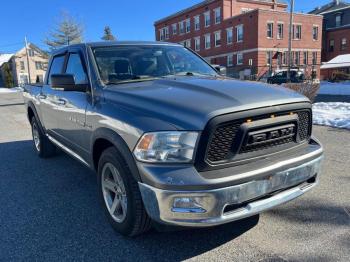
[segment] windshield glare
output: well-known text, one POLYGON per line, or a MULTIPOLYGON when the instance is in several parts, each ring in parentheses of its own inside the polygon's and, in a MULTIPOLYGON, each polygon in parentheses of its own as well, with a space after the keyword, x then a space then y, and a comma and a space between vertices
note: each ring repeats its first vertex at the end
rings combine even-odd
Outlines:
POLYGON ((171 75, 185 75, 189 76, 196 75, 211 75, 213 76, 217 74, 215 70, 207 64, 199 57, 186 48, 179 46, 114 46, 110 47, 98 47, 93 49, 93 51, 101 79, 105 84, 156 78, 165 77, 171 75))

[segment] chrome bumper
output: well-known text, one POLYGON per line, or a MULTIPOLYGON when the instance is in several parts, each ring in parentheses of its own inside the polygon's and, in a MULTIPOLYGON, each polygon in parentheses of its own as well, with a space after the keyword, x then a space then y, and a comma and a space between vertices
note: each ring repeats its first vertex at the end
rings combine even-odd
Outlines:
POLYGON ((257 214, 274 207, 287 202, 300 196, 315 186, 318 182, 320 167, 322 160, 322 155, 321 157, 284 171, 273 173, 259 180, 255 180, 250 182, 229 187, 212 190, 192 191, 176 191, 162 190, 139 182, 139 186, 142 196, 144 205, 150 217, 158 222, 172 225, 205 227, 217 225, 241 219, 257 214))

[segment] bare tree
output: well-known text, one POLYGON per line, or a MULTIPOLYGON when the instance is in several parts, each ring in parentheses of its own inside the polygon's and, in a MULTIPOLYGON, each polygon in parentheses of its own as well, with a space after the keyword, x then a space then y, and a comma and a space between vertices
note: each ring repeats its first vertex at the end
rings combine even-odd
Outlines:
POLYGON ((48 37, 44 41, 46 45, 48 45, 51 50, 55 49, 72 44, 81 43, 83 40, 83 26, 67 13, 62 11, 61 17, 59 21, 56 25, 54 29, 48 33, 48 37))

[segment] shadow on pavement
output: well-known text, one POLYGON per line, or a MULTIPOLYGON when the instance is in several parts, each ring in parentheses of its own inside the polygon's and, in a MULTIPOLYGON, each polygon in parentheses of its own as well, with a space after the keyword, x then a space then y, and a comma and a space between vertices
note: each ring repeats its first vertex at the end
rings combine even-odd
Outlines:
POLYGON ((0 144, 0 190, 1 194, 0 203, 1 208, 0 217, 0 261, 31 259, 52 261, 61 260, 98 260, 149 261, 153 260, 178 261, 194 257, 211 250, 236 238, 255 226, 259 220, 258 216, 214 228, 202 229, 193 229, 174 232, 159 233, 154 230, 147 234, 133 239, 123 237, 115 233, 109 225, 97 198, 96 178, 94 173, 63 153, 53 158, 45 160, 37 158, 30 140, 0 144))

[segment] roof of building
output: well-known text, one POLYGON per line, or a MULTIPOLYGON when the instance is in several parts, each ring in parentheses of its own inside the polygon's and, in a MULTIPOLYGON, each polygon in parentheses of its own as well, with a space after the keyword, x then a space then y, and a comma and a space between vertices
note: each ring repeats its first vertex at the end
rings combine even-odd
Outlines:
POLYGON ((350 67, 350 54, 346 54, 344 55, 340 55, 325 63, 321 66, 321 69, 326 69, 339 68, 350 67))
POLYGON ((309 12, 309 14, 321 14, 333 12, 346 8, 350 8, 350 3, 339 0, 334 0, 329 3, 322 6, 320 6, 309 12))
POLYGON ((14 54, 0 54, 0 67, 5 63, 7 63, 11 58, 14 54))
MULTIPOLYGON (((155 21, 155 25, 163 22, 170 19, 180 15, 184 14, 193 10, 200 7, 204 6, 213 2, 218 1, 216 0, 204 0, 204 1, 179 11, 175 13, 155 21)), ((287 2, 284 0, 245 0, 243 1, 250 2, 260 2, 271 3, 275 2, 278 4, 287 5, 287 2)))

